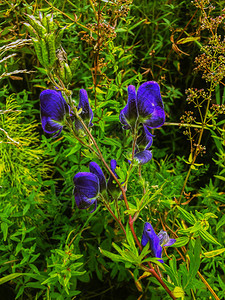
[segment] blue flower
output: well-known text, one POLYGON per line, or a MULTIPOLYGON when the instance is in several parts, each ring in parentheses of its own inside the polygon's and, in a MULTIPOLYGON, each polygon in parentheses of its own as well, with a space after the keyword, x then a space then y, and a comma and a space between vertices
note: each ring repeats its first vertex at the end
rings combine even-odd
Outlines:
POLYGON ((146 222, 144 226, 141 243, 144 248, 149 241, 150 245, 150 248, 154 257, 159 258, 158 261, 162 263, 164 263, 164 261, 162 259, 162 246, 160 245, 160 241, 158 236, 156 234, 151 224, 147 222, 146 222))
POLYGON ((152 158, 152 152, 148 150, 144 150, 144 151, 139 152, 134 155, 134 159, 138 162, 138 164, 142 165, 148 163, 152 158))
POLYGON ((173 239, 169 238, 169 236, 166 231, 161 230, 158 234, 159 239, 160 243, 161 246, 165 247, 173 245, 176 241, 176 239, 173 239))
POLYGON ((77 205, 79 209, 85 209, 89 208, 92 204, 95 204, 94 208, 91 212, 95 211, 97 207, 97 199, 100 193, 105 189, 106 185, 106 183, 104 175, 101 169, 96 162, 91 162, 89 166, 90 172, 80 172, 75 175, 73 180, 75 185, 74 192, 75 200, 77 205))
POLYGON ((101 192, 106 189, 106 180, 104 175, 101 169, 97 163, 93 162, 92 161, 89 165, 90 172, 94 174, 98 177, 100 186, 100 192, 101 192))
POLYGON ((140 124, 141 123, 146 126, 150 128, 157 128, 163 125, 165 121, 165 114, 163 104, 161 97, 159 85, 155 81, 150 81, 142 84, 139 88, 136 96, 135 87, 131 85, 128 88, 128 100, 127 104, 120 113, 120 120, 123 125, 124 129, 134 128, 136 123, 140 124))
POLYGON ((154 257, 159 258, 158 261, 162 263, 164 263, 164 261, 162 259, 162 247, 170 246, 174 244, 177 241, 174 239, 170 239, 166 231, 161 230, 158 235, 155 232, 151 224, 147 222, 146 222, 144 226, 141 243, 144 248, 149 241, 150 245, 150 248, 154 257))
POLYGON ((63 123, 66 116, 70 112, 70 108, 63 97, 61 92, 59 91, 52 90, 48 89, 41 92, 40 97, 40 105, 41 115, 42 127, 45 132, 49 134, 57 133, 53 136, 55 137, 59 136, 63 128, 63 123))
POLYGON ((119 117, 121 122, 123 125, 123 129, 135 128, 134 127, 137 120, 138 114, 137 109, 136 92, 135 88, 133 85, 129 85, 131 86, 128 86, 128 99, 127 104, 122 110, 120 113, 119 117))
MULTIPOLYGON (((78 112, 81 108, 81 112, 80 115, 85 124, 89 127, 93 126, 92 119, 93 121, 93 112, 89 104, 88 95, 85 89, 81 89, 79 95, 80 99, 77 109, 78 112)), ((77 131, 82 130, 83 128, 82 124, 77 118, 75 121, 75 127, 77 131)))

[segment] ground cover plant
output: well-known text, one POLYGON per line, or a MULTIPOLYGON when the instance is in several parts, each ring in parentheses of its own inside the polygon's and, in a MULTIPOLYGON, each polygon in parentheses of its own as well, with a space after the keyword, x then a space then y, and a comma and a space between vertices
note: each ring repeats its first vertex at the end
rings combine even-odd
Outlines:
POLYGON ((0 235, 0 293, 8 299, 225 299, 225 249, 224 240, 225 217, 224 213, 225 197, 225 117, 225 55, 225 2, 204 0, 186 1, 91 0, 39 1, 12 0, 1 3, 0 71, 0 235))

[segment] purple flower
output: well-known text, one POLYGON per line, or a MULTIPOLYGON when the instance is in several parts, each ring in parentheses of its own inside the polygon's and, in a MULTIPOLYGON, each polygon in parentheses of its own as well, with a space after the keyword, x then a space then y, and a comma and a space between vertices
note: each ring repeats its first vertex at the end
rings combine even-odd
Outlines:
POLYGON ((79 209, 85 209, 89 208, 92 204, 95 204, 94 208, 91 212, 95 211, 97 207, 97 199, 100 193, 105 189, 106 185, 105 178, 103 173, 101 169, 96 162, 91 162, 89 166, 90 172, 80 172, 75 175, 73 180, 75 185, 74 192, 75 200, 77 205, 79 209))
POLYGON ((161 230, 158 234, 159 239, 160 241, 160 245, 164 247, 170 246, 174 244, 176 241, 176 239, 173 239, 169 238, 169 236, 166 231, 161 230))
POLYGON ((164 263, 164 261, 162 259, 162 247, 170 246, 174 244, 177 241, 174 239, 170 239, 166 231, 161 230, 158 235, 155 232, 151 224, 147 222, 146 222, 144 226, 141 243, 144 248, 149 241, 150 245, 150 248, 154 257, 159 258, 158 261, 162 263, 164 263))
POLYGON ((61 92, 59 91, 52 90, 48 89, 41 92, 40 97, 40 103, 41 115, 42 127, 45 132, 49 134, 57 133, 53 136, 55 137, 59 136, 63 128, 63 123, 65 118, 68 113, 69 115, 70 108, 63 97, 61 92))
MULTIPOLYGON (((85 89, 81 89, 79 95, 80 99, 77 109, 78 112, 81 108, 82 109, 80 115, 85 124, 89 127, 93 126, 92 119, 93 121, 93 112, 89 104, 88 95, 85 89)), ((83 128, 82 124, 77 118, 75 121, 75 127, 77 131, 82 130, 83 128)))
POLYGON ((144 151, 139 152, 134 155, 134 159, 141 165, 148 163, 152 158, 152 152, 148 150, 144 150, 144 151))
POLYGON ((144 248, 149 241, 150 245, 150 248, 154 257, 159 258, 158 261, 162 263, 164 263, 164 261, 162 259, 162 246, 160 245, 160 241, 158 236, 156 234, 151 224, 147 222, 146 222, 144 226, 141 243, 144 248))
POLYGON ((93 162, 92 161, 89 165, 90 172, 94 174, 98 177, 100 186, 100 192, 101 192, 106 189, 106 180, 104 175, 101 169, 97 163, 93 162))
POLYGON ((155 81, 150 81, 142 84, 139 88, 136 96, 135 87, 131 85, 128 88, 128 100, 127 104, 120 113, 120 120, 123 125, 124 129, 134 128, 136 122, 141 123, 146 126, 150 128, 157 128, 163 125, 165 121, 165 114, 163 104, 161 97, 159 85, 155 81))
POLYGON ((129 85, 131 86, 128 86, 128 99, 127 104, 122 110, 119 117, 124 129, 134 128, 138 116, 136 98, 136 93, 135 88, 133 85, 129 85))

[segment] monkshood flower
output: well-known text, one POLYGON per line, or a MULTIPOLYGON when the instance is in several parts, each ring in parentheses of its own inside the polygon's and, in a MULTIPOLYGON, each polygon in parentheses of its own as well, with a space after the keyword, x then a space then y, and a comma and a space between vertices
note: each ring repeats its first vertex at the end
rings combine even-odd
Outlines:
POLYGON ((63 97, 61 92, 59 91, 47 89, 47 90, 42 91, 40 95, 40 105, 41 115, 42 127, 45 132, 49 134, 57 133, 52 137, 58 137, 61 132, 63 128, 63 124, 66 117, 69 113, 70 112, 70 108, 63 97))
POLYGON ((166 232, 161 230, 159 234, 157 235, 154 230, 151 224, 147 222, 146 222, 144 226, 141 243, 144 248, 149 241, 150 245, 150 248, 154 257, 159 258, 158 261, 162 263, 164 263, 164 261, 162 259, 162 247, 169 246, 170 246, 176 242, 176 240, 174 239, 170 239, 167 233, 166 232))
MULTIPOLYGON (((85 89, 81 89, 79 95, 79 103, 77 109, 78 112, 81 108, 81 111, 80 116, 86 125, 89 127, 93 126, 92 119, 93 121, 93 112, 89 104, 88 95, 85 89)), ((79 121, 81 120, 76 119, 75 122, 75 127, 77 131, 82 130, 83 130, 83 127, 81 122, 79 121)))
POLYGON ((75 201, 79 209, 85 209, 89 208, 92 204, 95 204, 94 208, 91 212, 95 211, 97 207, 97 199, 100 193, 106 188, 106 184, 105 177, 101 169, 97 163, 93 162, 92 161, 89 165, 90 172, 80 172, 75 175, 73 180, 75 185, 74 191, 75 201))
MULTIPOLYGON (((110 174, 107 184, 107 192, 108 190, 109 194, 111 194, 113 198, 118 198, 118 197, 120 193, 121 192, 119 187, 118 186, 116 182, 115 184, 115 180, 111 174, 110 174)), ((112 159, 110 162, 110 167, 112 171, 118 180, 118 178, 119 178, 115 171, 117 164, 116 160, 112 159)))
POLYGON ((157 128, 163 125, 165 121, 165 115, 163 103, 161 97, 159 85, 155 81, 150 81, 142 84, 139 88, 136 95, 135 87, 131 84, 128 88, 128 101, 126 105, 122 110, 119 117, 124 129, 130 129, 130 128, 134 129, 136 122, 139 124, 141 123, 146 126, 150 128, 157 128))

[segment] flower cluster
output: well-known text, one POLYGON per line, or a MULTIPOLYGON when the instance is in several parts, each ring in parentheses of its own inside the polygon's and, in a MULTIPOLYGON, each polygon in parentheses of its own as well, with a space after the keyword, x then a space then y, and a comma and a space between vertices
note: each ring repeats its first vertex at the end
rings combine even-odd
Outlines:
MULTIPOLYGON (((40 97, 40 103, 41 115, 42 127, 45 132, 49 134, 55 133, 54 137, 59 136, 63 128, 67 116, 72 114, 70 107, 66 102, 62 95, 61 91, 47 89, 41 92, 40 97)), ((80 116, 87 126, 92 126, 93 112, 89 104, 88 96, 86 90, 82 89, 80 91, 80 98, 79 103, 77 109, 78 113, 80 110, 80 116)), ((82 125, 80 121, 75 117, 75 128, 77 132, 82 129, 82 125)))
POLYGON ((49 90, 44 90, 40 95, 40 101, 41 115, 42 127, 45 132, 49 134, 51 134, 55 133, 54 137, 58 137, 61 132, 63 128, 63 124, 67 115, 70 113, 70 108, 63 97, 61 92, 59 91, 52 90, 48 89, 49 90))
POLYGON ((101 169, 97 163, 93 162, 89 163, 89 168, 90 172, 80 172, 75 175, 73 180, 75 185, 74 192, 75 200, 77 205, 79 209, 85 209, 89 208, 92 204, 96 204, 94 208, 91 212, 95 211, 97 207, 97 199, 100 193, 102 193, 106 188, 106 182, 105 177, 101 169))
POLYGON ((162 259, 162 247, 165 247, 173 245, 176 241, 175 239, 170 239, 166 231, 161 230, 158 235, 155 232, 151 224, 147 222, 146 222, 144 226, 141 243, 144 248, 147 244, 148 243, 150 244, 150 248, 154 257, 159 258, 158 261, 162 263, 164 263, 164 261, 162 259))
POLYGON ((124 129, 126 130, 128 129, 132 130, 134 136, 138 130, 138 137, 136 143, 135 155, 134 157, 138 162, 140 164, 145 164, 152 158, 152 154, 150 150, 148 150, 152 144, 152 139, 153 135, 149 131, 149 129, 157 128, 163 125, 165 121, 165 114, 159 86, 156 82, 150 81, 142 84, 137 91, 137 94, 135 88, 132 84, 128 88, 128 100, 126 106, 122 110, 119 117, 124 129))
MULTIPOLYGON (((120 114, 120 119, 124 129, 131 129, 133 133, 137 132, 135 142, 135 158, 139 164, 144 164, 151 160, 153 154, 148 149, 152 146, 153 136, 148 130, 162 126, 165 120, 165 116, 162 99, 161 98, 159 85, 155 82, 146 82, 139 87, 137 94, 134 86, 130 85, 128 88, 128 103, 122 110, 120 114)), ((78 106, 71 109, 63 97, 61 92, 57 90, 49 90, 42 91, 40 95, 41 118, 43 130, 49 134, 55 134, 54 137, 59 136, 66 122, 67 117, 71 117, 71 119, 74 123, 73 129, 77 133, 84 130, 82 122, 87 126, 92 126, 93 114, 92 110, 89 104, 87 92, 83 89, 80 90, 80 98, 78 106), (76 113, 72 112, 76 109, 76 113)), ((95 204, 93 211, 97 208, 97 200, 100 194, 105 190, 114 198, 118 198, 120 191, 111 174, 107 183, 104 175, 97 163, 91 162, 89 166, 90 172, 80 172, 75 175, 73 180, 75 186, 74 191, 74 195, 77 206, 81 209, 86 209, 95 204)), ((116 160, 111 160, 110 165, 115 177, 119 178, 115 171, 117 164, 116 160)))
MULTIPOLYGON (((95 211, 97 207, 97 200, 100 195, 106 190, 111 195, 115 197, 117 193, 118 197, 118 186, 114 182, 111 174, 107 183, 104 175, 101 169, 97 163, 91 162, 89 165, 90 172, 80 172, 75 175, 73 180, 75 186, 74 191, 75 201, 79 209, 85 209, 89 208, 93 204, 95 204, 94 208, 91 212, 95 211)), ((111 160, 110 164, 112 172, 114 173, 117 178, 119 178, 115 171, 117 164, 116 160, 111 160)))

